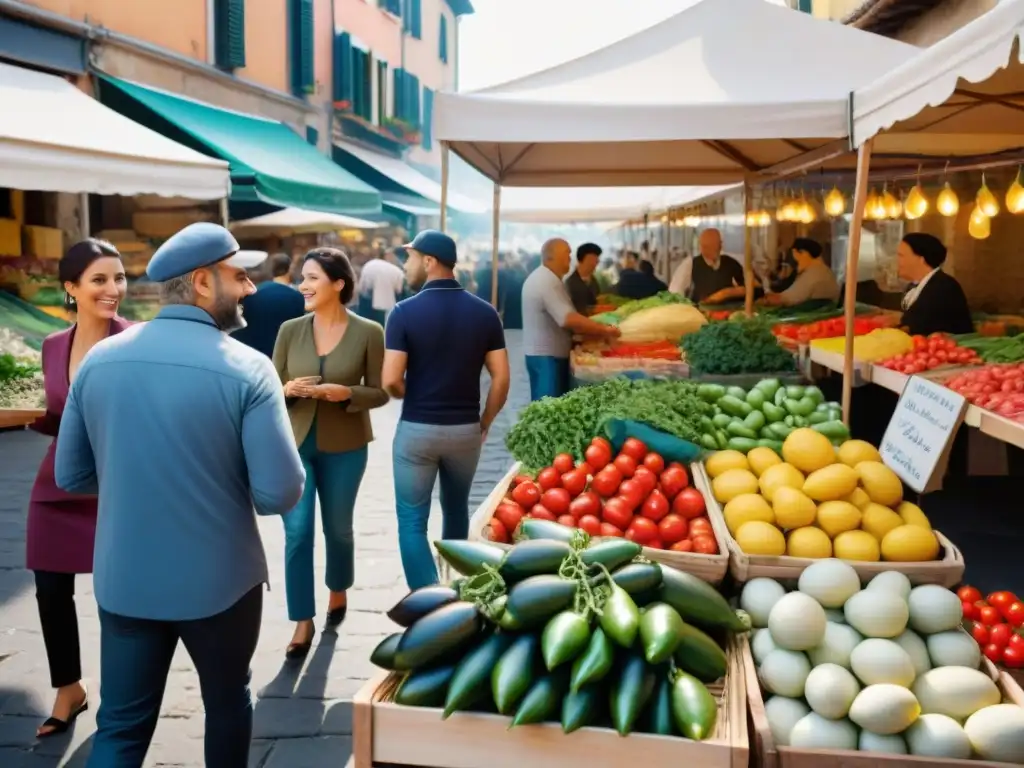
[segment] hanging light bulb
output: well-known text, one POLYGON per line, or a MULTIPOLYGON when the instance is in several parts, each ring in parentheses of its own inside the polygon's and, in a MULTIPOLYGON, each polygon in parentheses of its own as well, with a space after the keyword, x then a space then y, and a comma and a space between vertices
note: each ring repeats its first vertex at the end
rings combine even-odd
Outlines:
POLYGON ((976 205, 989 218, 993 217, 999 213, 1000 207, 997 199, 987 185, 985 179, 985 175, 982 173, 982 184, 977 193, 976 198, 976 205))
POLYGON ((968 226, 968 231, 971 236, 976 239, 985 239, 989 237, 991 233, 990 217, 982 209, 980 205, 976 205, 971 214, 968 226))
POLYGON ((700 226, 701 220, 699 216, 693 215, 688 216, 684 217, 684 225, 693 228, 700 226))
POLYGON ((899 199, 889 191, 885 189, 882 196, 882 204, 885 210, 885 218, 892 219, 897 219, 902 215, 903 206, 899 199))
POLYGON ((1007 210, 1013 214, 1024 212, 1024 187, 1020 182, 1020 167, 1018 173, 1013 183, 1008 190, 1006 196, 1006 202, 1007 210))
POLYGON ((942 190, 937 197, 936 206, 939 213, 946 217, 953 217, 958 213, 960 205, 959 199, 956 193, 950 186, 947 181, 942 190))
POLYGON ((846 201, 842 193, 834 186, 832 190, 827 194, 824 200, 824 209, 827 214, 832 217, 839 217, 845 212, 846 206, 846 201))
POLYGON ((757 218, 757 211, 750 211, 746 213, 745 222, 746 227, 752 227, 756 226, 757 218))
POLYGON ((876 206, 876 201, 877 195, 873 188, 868 193, 864 207, 864 218, 873 220, 875 218, 876 206))
POLYGON ((800 202, 799 221, 804 224, 808 224, 812 223, 816 220, 817 214, 814 206, 805 198, 800 202))
POLYGON ((759 226, 766 227, 770 226, 772 221, 770 213, 766 210, 762 210, 759 214, 759 226))
POLYGON ((929 204, 919 183, 914 185, 908 194, 904 203, 904 211, 907 219, 913 220, 920 218, 927 212, 929 204))

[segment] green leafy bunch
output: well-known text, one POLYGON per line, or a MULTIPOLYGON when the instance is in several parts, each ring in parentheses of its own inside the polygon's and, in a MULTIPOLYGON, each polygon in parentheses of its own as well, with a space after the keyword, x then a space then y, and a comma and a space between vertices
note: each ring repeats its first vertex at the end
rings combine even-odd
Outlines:
POLYGON ((768 321, 757 317, 753 318, 708 324, 695 333, 685 336, 681 342, 691 371, 700 374, 725 374, 790 372, 796 370, 796 363, 792 354, 779 346, 768 321))
POLYGON ((0 384, 11 382, 22 379, 32 378, 39 370, 38 366, 19 362, 12 354, 0 354, 0 384))

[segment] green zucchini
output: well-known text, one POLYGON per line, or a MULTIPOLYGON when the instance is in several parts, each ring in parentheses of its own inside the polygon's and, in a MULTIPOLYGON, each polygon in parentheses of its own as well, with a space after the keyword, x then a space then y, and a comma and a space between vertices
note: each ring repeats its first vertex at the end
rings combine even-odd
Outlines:
POLYGON ((781 382, 776 378, 764 379, 758 382, 755 386, 756 389, 762 392, 767 400, 772 400, 781 386, 781 382))
POLYGON ((610 708, 612 723, 616 731, 623 737, 631 732, 641 713, 647 705, 654 691, 656 677, 654 669, 647 663, 642 654, 636 651, 628 651, 622 660, 618 675, 613 677, 610 693, 610 708))
POLYGON ((583 563, 589 566, 599 563, 611 571, 623 566, 631 561, 643 551, 641 545, 624 539, 610 539, 605 541, 601 541, 593 544, 580 553, 583 563))
POLYGON ((640 617, 639 632, 645 657, 649 664, 661 664, 671 658, 679 641, 679 634, 685 625, 675 609, 664 603, 655 603, 647 608, 640 617))
POLYGON ((451 567, 464 576, 474 576, 483 573, 485 565, 497 568, 504 557, 506 551, 487 543, 462 540, 439 540, 434 542, 434 546, 442 557, 451 567))
POLYGON ((672 711, 672 682, 667 672, 658 672, 655 689, 650 702, 643 716, 643 730, 648 733, 666 736, 674 736, 676 732, 672 711))
POLYGON ((740 400, 744 400, 747 394, 747 391, 741 387, 733 385, 726 388, 726 395, 740 400))
POLYGON ((754 410, 754 412, 758 412, 763 406, 765 402, 765 394, 755 387, 746 393, 745 400, 754 410))
POLYGON ((624 649, 632 646, 639 630, 639 610, 630 595, 623 589, 614 583, 611 588, 611 593, 605 602, 599 621, 601 627, 609 638, 624 649))
POLYGON ((640 593, 657 587, 662 582, 662 568, 656 563, 631 563, 618 569, 612 573, 612 580, 628 593, 640 593))
POLYGON ((732 416, 742 418, 748 415, 752 409, 750 405, 744 400, 731 395, 726 395, 718 401, 718 405, 722 408, 723 412, 732 416))
POLYGON ((603 629, 599 625, 591 633, 587 648, 573 663, 570 681, 570 689, 575 692, 586 686, 592 685, 602 680, 611 671, 614 661, 614 646, 603 629))
POLYGON ((557 574, 562 561, 574 551, 568 543, 547 539, 536 540, 523 540, 514 545, 506 554, 499 571, 506 584, 511 584, 533 576, 547 574, 557 574))
POLYGON ((678 644, 673 653, 676 666, 693 675, 703 682, 708 683, 717 681, 727 673, 727 655, 713 638, 696 627, 684 623, 678 634, 678 644))
POLYGON ((521 521, 518 529, 524 539, 539 540, 544 539, 560 541, 568 543, 574 534, 575 530, 554 522, 538 519, 526 518, 521 521))
POLYGON ((508 716, 512 713, 534 681, 541 673, 543 668, 540 650, 540 637, 535 634, 525 634, 516 637, 509 648, 504 652, 492 671, 491 680, 492 697, 500 714, 508 716))
POLYGON ((550 671, 561 665, 576 659, 587 647, 591 634, 589 621, 573 610, 566 610, 557 614, 548 621, 544 628, 541 641, 542 653, 546 667, 550 671))
POLYGON ((683 736, 698 741, 706 739, 713 734, 717 719, 718 710, 717 703, 705 686, 696 677, 676 669, 672 690, 672 710, 676 726, 683 736))
POLYGON ((762 407, 762 410, 768 422, 773 423, 781 421, 786 417, 786 411, 770 402, 766 402, 762 407))
POLYGON ((662 583, 660 593, 661 600, 674 608, 685 622, 691 622, 704 626, 719 626, 739 632, 744 632, 750 630, 750 621, 746 614, 734 611, 716 588, 696 576, 667 567, 662 569, 662 583))
POLYGON ((483 626, 483 619, 473 603, 459 601, 444 606, 425 616, 404 632, 394 656, 395 662, 402 669, 418 669, 458 649, 478 634, 483 626))
POLYGON ((397 671, 401 669, 395 662, 395 653, 404 633, 395 633, 390 635, 380 642, 371 653, 370 660, 374 665, 389 671, 397 671))
POLYGON ((831 440, 848 440, 850 435, 848 427, 841 421, 837 420, 830 420, 819 424, 815 424, 810 428, 822 434, 831 440))
POLYGON ((698 397, 707 402, 712 403, 716 402, 725 395, 726 391, 725 387, 718 384, 706 383, 698 386, 697 391, 698 397))
POLYGON ((530 628, 542 625, 552 616, 567 608, 572 604, 577 588, 576 582, 553 575, 541 575, 528 578, 514 585, 508 593, 508 599, 506 603, 506 613, 511 612, 523 628, 530 628))
POLYGON ((748 453, 755 448, 758 447, 758 440, 756 439, 744 437, 731 437, 727 443, 727 448, 729 449, 738 451, 744 454, 748 453))
POLYGON ((457 667, 448 686, 442 718, 446 719, 454 712, 468 709, 487 697, 492 673, 499 660, 512 641, 512 636, 502 633, 495 633, 488 637, 474 649, 467 653, 457 667))
POLYGON ((596 721, 600 713, 600 708, 605 692, 601 686, 591 685, 574 692, 570 692, 565 695, 562 702, 561 724, 565 734, 571 733, 596 721))
POLYGON ((458 600, 459 596, 456 590, 450 586, 440 585, 430 585, 412 591, 399 601, 387 614, 390 619, 400 626, 408 628, 421 618, 444 605, 458 600))
POLYGON ((441 707, 444 703, 448 686, 456 668, 454 664, 422 668, 411 672, 404 678, 395 694, 395 703, 406 706, 431 707, 441 707))
POLYGON ((532 684, 519 705, 510 727, 522 725, 539 723, 554 718, 559 712, 567 687, 567 675, 564 669, 559 669, 541 677, 532 684))
POLYGON ((733 438, 743 438, 756 440, 758 436, 757 431, 748 427, 743 421, 735 420, 726 427, 726 434, 733 438))
POLYGON ((725 413, 719 414, 713 417, 711 421, 714 428, 721 429, 725 429, 731 421, 732 423, 733 417, 725 413))

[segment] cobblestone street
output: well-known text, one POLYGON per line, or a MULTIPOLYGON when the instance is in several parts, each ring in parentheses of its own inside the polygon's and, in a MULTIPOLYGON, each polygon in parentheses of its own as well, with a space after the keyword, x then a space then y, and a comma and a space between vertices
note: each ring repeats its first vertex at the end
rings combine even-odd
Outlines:
MULTIPOLYGON (((250 765, 271 768, 343 767, 351 752, 351 696, 374 670, 368 660, 371 649, 394 627, 383 613, 406 592, 398 554, 391 467, 391 440, 402 404, 393 402, 372 414, 376 438, 360 493, 356 522, 357 567, 355 588, 349 593, 350 612, 339 634, 319 635, 304 667, 283 664, 283 651, 292 634, 284 606, 283 533, 279 518, 260 520, 271 576, 271 591, 266 595, 262 634, 253 664, 253 689, 258 695, 250 765)), ((99 629, 90 576, 77 577, 77 602, 81 628, 83 663, 92 705, 67 735, 37 743, 34 730, 49 713, 52 699, 31 574, 24 569, 25 512, 30 490, 48 439, 32 432, 0 433, 0 765, 4 768, 44 768, 85 765, 99 701, 99 629)), ((180 647, 169 677, 161 717, 145 766, 203 766, 204 717, 197 677, 185 651, 180 647)), ((503 414, 491 430, 474 484, 473 507, 483 499, 509 467, 510 460, 504 448, 504 434, 529 395, 516 331, 507 333, 513 376, 512 394, 503 414)), ((323 541, 317 544, 320 607, 327 601, 323 583, 323 541)), ((440 531, 439 513, 432 515, 432 532, 440 531)))

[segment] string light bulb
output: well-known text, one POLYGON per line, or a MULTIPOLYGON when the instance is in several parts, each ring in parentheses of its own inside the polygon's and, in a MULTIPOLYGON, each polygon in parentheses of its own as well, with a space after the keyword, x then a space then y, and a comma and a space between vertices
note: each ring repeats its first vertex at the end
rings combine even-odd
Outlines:
POLYGON ((882 196, 882 206, 884 206, 885 212, 884 218, 893 219, 898 219, 902 214, 903 210, 903 206, 899 199, 889 191, 885 189, 882 196))
POLYGON ((982 174, 982 184, 977 193, 976 198, 976 206, 989 218, 996 216, 1000 210, 999 202, 987 185, 984 174, 982 174))
POLYGON ((827 194, 824 200, 824 209, 828 216, 835 218, 844 214, 846 207, 846 201, 842 193, 835 185, 832 190, 827 194))
POLYGON ((919 183, 914 185, 908 194, 904 203, 904 210, 906 218, 912 220, 920 218, 925 215, 929 207, 929 203, 923 192, 919 183))
POLYGON ((1024 211, 1024 186, 1020 182, 1021 169, 1018 167, 1018 173, 1006 194, 1006 202, 1007 210, 1013 214, 1018 214, 1024 211))
POLYGON ((952 217, 957 215, 960 205, 959 199, 955 191, 952 189, 947 181, 938 196, 936 202, 936 208, 941 215, 947 217, 952 217))
POLYGON ((988 238, 991 233, 991 218, 982 209, 980 205, 976 205, 971 214, 968 225, 968 231, 971 237, 979 240, 988 238))

